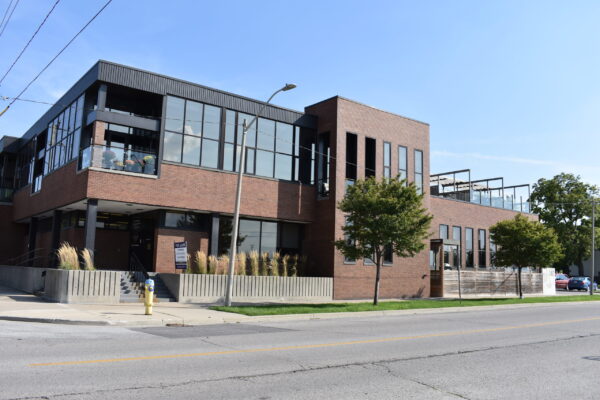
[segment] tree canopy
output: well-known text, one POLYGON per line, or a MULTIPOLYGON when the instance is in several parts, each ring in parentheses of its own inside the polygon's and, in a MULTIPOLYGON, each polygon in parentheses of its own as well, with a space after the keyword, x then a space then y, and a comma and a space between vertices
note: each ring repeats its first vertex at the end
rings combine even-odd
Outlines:
POLYGON ((373 260, 377 267, 374 297, 374 304, 378 303, 380 273, 381 267, 385 251, 390 250, 399 257, 411 257, 422 251, 425 247, 424 239, 427 238, 432 217, 422 205, 423 195, 418 193, 414 184, 407 184, 405 180, 391 179, 376 180, 373 176, 365 180, 358 180, 353 185, 348 187, 345 197, 338 204, 338 208, 346 214, 346 223, 343 227, 345 238, 335 242, 336 247, 347 257, 353 259, 368 258, 373 260))
POLYGON ((559 241, 564 247, 563 255, 556 262, 554 266, 560 271, 572 265, 577 265, 579 269, 579 275, 583 275, 583 261, 591 256, 591 199, 598 194, 598 190, 595 186, 582 182, 579 176, 562 172, 551 179, 540 179, 534 184, 530 200, 532 204, 532 211, 538 214, 541 222, 555 231, 559 241))
POLYGON ((555 263, 562 255, 563 247, 559 244, 557 236, 553 229, 546 226, 537 221, 531 221, 519 213, 514 219, 501 221, 489 228, 491 238, 498 247, 493 261, 495 265, 508 266, 516 266, 518 270, 518 278, 519 294, 522 299, 521 276, 521 270, 525 267, 546 267, 555 263))

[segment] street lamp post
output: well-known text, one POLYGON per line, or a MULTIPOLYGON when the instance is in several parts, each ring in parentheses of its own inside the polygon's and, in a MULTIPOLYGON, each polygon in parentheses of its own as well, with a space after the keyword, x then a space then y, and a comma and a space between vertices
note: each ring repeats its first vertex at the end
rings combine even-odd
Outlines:
POLYGON ((293 84, 287 84, 273 93, 270 97, 262 106, 258 112, 250 122, 249 125, 245 119, 243 125, 242 141, 241 145, 237 184, 235 208, 234 214, 230 253, 227 287, 225 302, 226 307, 231 305, 233 282, 237 250, 237 242, 240 208, 242 185, 242 180, 245 163, 245 152, 246 136, 247 132, 257 120, 271 100, 280 92, 294 89, 297 86, 293 84))

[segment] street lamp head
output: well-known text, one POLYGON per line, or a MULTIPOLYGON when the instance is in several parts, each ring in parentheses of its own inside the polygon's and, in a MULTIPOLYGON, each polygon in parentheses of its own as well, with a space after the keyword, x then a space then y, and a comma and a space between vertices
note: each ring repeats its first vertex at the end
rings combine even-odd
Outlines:
POLYGON ((295 84, 287 84, 281 89, 284 91, 288 91, 293 89, 297 87, 296 86, 295 84))

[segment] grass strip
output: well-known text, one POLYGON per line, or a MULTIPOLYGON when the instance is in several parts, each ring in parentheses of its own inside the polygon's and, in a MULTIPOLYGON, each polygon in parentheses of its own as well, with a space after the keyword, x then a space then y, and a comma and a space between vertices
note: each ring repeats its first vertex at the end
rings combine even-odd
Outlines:
POLYGON ((370 302, 358 303, 333 303, 311 304, 280 304, 237 306, 214 306, 210 308, 214 310, 235 313, 251 316, 299 314, 376 311, 393 310, 427 309, 432 308, 464 307, 540 303, 555 303, 585 301, 600 301, 600 296, 578 295, 572 296, 527 297, 523 299, 515 298, 496 298, 466 299, 461 302, 457 299, 420 299, 400 301, 384 301, 375 306, 370 302))

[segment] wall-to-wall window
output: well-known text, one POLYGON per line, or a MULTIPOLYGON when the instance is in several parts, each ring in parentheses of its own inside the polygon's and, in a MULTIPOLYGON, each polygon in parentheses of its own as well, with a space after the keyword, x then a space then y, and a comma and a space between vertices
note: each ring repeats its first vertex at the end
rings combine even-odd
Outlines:
POLYGON ((423 152, 420 150, 414 150, 414 182, 416 186, 418 194, 423 194, 423 152))
POLYGON ((75 101, 61 112, 48 126, 47 134, 45 164, 44 175, 60 167, 69 161, 77 157, 79 152, 81 127, 83 118, 84 96, 82 95, 75 101))
POLYGON ((466 267, 474 267, 474 237, 473 239, 474 232, 472 228, 466 228, 465 231, 465 239, 466 267))
MULTIPOLYGON (((166 114, 163 159, 167 161, 237 172, 241 156, 240 152, 245 120, 247 125, 254 120, 254 116, 168 95, 166 114)), ((310 173, 312 160, 311 145, 314 141, 313 132, 293 125, 259 117, 248 129, 246 135, 245 173, 260 176, 291 181, 298 181, 302 179, 303 183, 311 183, 310 173)))
POLYGON ((398 173, 399 179, 403 180, 407 180, 408 179, 407 168, 408 163, 407 158, 407 148, 404 146, 398 146, 398 173))
POLYGON ((484 268, 486 267, 486 231, 483 229, 479 229, 478 234, 478 266, 484 268))
POLYGON ((383 174, 384 178, 391 178, 391 143, 387 142, 384 142, 383 151, 383 174))

